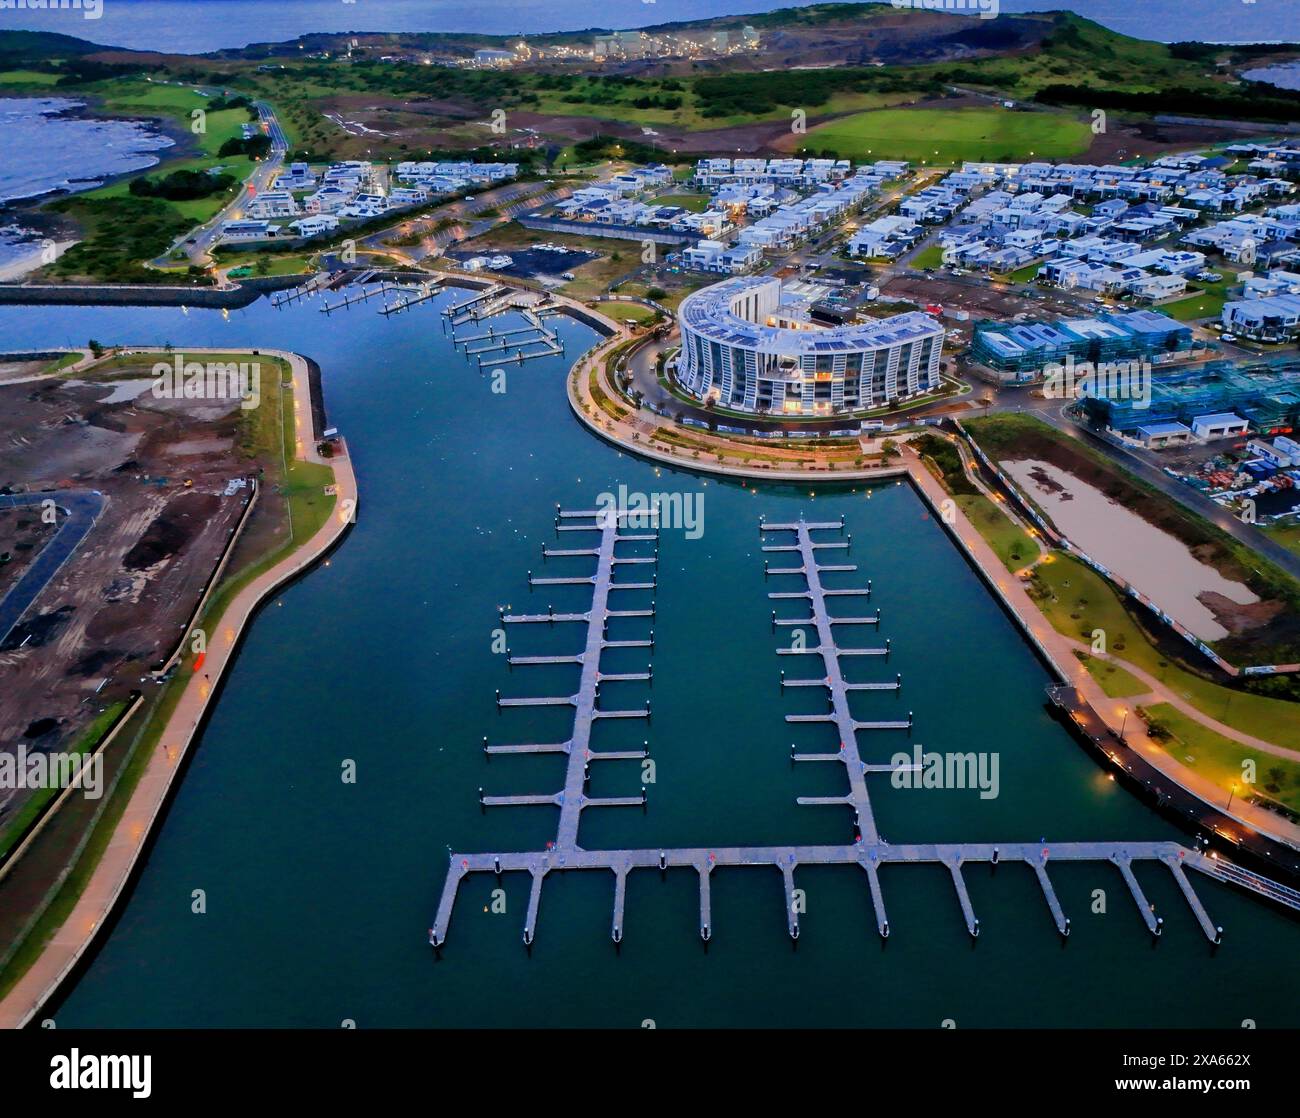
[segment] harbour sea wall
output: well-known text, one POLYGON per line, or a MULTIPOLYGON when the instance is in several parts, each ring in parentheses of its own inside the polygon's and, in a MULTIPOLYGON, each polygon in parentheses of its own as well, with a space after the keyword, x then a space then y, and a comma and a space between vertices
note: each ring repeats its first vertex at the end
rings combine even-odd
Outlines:
POLYGON ((250 279, 230 288, 182 287, 167 285, 64 285, 0 284, 0 304, 61 305, 183 306, 237 309, 247 306, 269 292, 297 286, 307 280, 308 276, 281 276, 250 279))

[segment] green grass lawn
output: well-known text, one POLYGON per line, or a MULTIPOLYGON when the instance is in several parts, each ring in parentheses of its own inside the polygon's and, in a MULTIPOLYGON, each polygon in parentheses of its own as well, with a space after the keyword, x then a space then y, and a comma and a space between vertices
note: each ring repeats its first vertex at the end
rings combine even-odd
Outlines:
POLYGON ((214 156, 224 142, 241 134, 240 125, 250 122, 248 110, 241 108, 227 109, 211 112, 207 108, 212 99, 188 87, 152 82, 137 76, 107 79, 89 86, 87 91, 102 99, 105 107, 116 113, 170 117, 183 124, 206 154, 214 156), (194 110, 203 110, 203 132, 193 132, 194 110))
POLYGON ((808 133, 808 147, 830 149, 847 158, 884 157, 924 163, 949 164, 970 160, 1005 160, 1066 158, 1084 151, 1091 144, 1092 134, 1086 125, 1062 114, 1034 112, 1024 113, 1001 109, 895 109, 860 113, 816 127, 808 133))
POLYGON ((654 319, 657 313, 650 308, 634 303, 603 302, 598 305, 598 310, 607 317, 622 322, 645 323, 654 319))
MULTIPOLYGON (((752 123, 756 121, 790 119, 790 107, 783 105, 765 107, 759 112, 714 116, 703 115, 694 91, 688 87, 671 92, 681 97, 683 103, 675 109, 656 106, 641 108, 632 102, 643 93, 657 91, 643 84, 634 90, 614 91, 597 79, 578 82, 568 90, 552 90, 536 86, 531 90, 539 97, 536 103, 528 103, 529 111, 564 116, 584 116, 644 126, 673 125, 694 131, 721 128, 752 123)), ((907 102, 916 95, 911 92, 876 92, 844 90, 833 94, 811 112, 818 114, 863 111, 907 102)))
POLYGON ((932 466, 938 469, 941 481, 976 530, 994 551, 1010 573, 1018 571, 1039 557, 1038 542, 1007 516, 1004 510, 977 489, 964 471, 956 446, 937 436, 929 435, 920 437, 914 444, 932 466))
POLYGON ((239 253, 230 255, 220 254, 217 258, 219 267, 242 268, 250 269, 246 274, 253 277, 264 276, 298 275, 313 270, 312 257, 306 254, 239 253))
POLYGON ((1300 521, 1293 520, 1267 526, 1264 531, 1278 543, 1296 553, 1300 555, 1300 521))
POLYGON ((955 500, 972 524, 994 551, 1009 571, 1014 572, 1021 569, 1034 560, 1039 554, 1037 543, 1018 525, 1008 518, 994 502, 982 494, 956 496, 955 500))
POLYGON ((51 375, 57 373, 80 360, 83 355, 77 352, 67 353, 52 361, 44 368, 43 375, 51 375))
POLYGON ((1106 660, 1084 654, 1076 653, 1084 667, 1110 698, 1123 698, 1146 693, 1149 689, 1146 684, 1112 660, 1106 660))
MULTIPOLYGON (((153 366, 160 362, 171 363, 177 355, 190 360, 200 360, 205 363, 227 363, 250 362, 249 352, 208 353, 204 352, 189 356, 185 347, 176 347, 172 350, 159 353, 131 354, 119 354, 103 358, 90 367, 76 374, 78 379, 117 380, 127 380, 152 375, 153 366)), ((278 379, 284 366, 279 359, 263 357, 253 359, 261 363, 263 379, 270 381, 278 379)))
POLYGON ((1035 278, 1042 264, 1038 263, 1034 263, 1026 266, 1011 273, 1004 278, 1009 282, 1017 285, 1031 283, 1035 278))
POLYGON ((938 269, 942 265, 943 245, 936 244, 927 247, 912 258, 909 266, 920 271, 926 268, 938 269))
POLYGON ((0 72, 0 86, 12 86, 21 87, 38 86, 42 87, 53 86, 59 79, 60 75, 35 71, 16 70, 0 72))
POLYGON ((1171 736, 1161 740, 1157 735, 1156 742, 1174 759, 1212 781, 1223 790, 1225 804, 1233 783, 1237 785, 1237 797, 1253 788, 1244 779, 1243 761, 1253 760, 1256 772, 1253 789, 1285 804, 1293 810, 1300 810, 1300 763, 1256 750, 1232 740, 1190 718, 1169 704, 1158 704, 1143 709, 1148 719, 1167 730, 1171 736))
POLYGON ((710 196, 701 194, 672 194, 658 197, 653 200, 656 205, 681 207, 691 212, 702 213, 708 208, 710 196))
POLYGON ((93 83, 85 88, 111 112, 134 116, 160 116, 172 118, 192 134, 199 153, 178 158, 161 151, 162 164, 59 203, 88 233, 84 243, 74 248, 66 261, 52 267, 56 274, 72 275, 85 274, 104 279, 141 279, 127 274, 166 249, 173 238, 212 219, 238 192, 238 185, 202 198, 185 200, 137 199, 130 195, 130 182, 141 177, 157 178, 179 170, 206 171, 219 169, 243 183, 254 166, 244 155, 220 157, 216 154, 227 140, 240 137, 242 124, 249 122, 248 109, 238 108, 207 112, 211 100, 188 87, 149 82, 136 76, 93 83), (192 132, 194 110, 204 110, 203 132, 192 132), (119 204, 131 207, 117 221, 119 204))
MULTIPOLYGON (((654 300, 672 311, 676 311, 686 296, 703 285, 703 277, 695 277, 683 282, 682 286, 673 288, 654 300)), ((649 293, 652 288, 647 284, 636 282, 631 282, 621 285, 618 289, 618 294, 633 295, 640 297, 649 298, 649 293)))
POLYGON ((1300 749, 1300 712, 1293 703, 1227 688, 1200 677, 1164 657, 1147 639, 1126 611, 1116 593, 1101 576, 1081 562, 1060 553, 1052 553, 1051 561, 1037 566, 1033 579, 1035 601, 1056 629, 1067 636, 1090 643, 1094 630, 1104 630, 1109 654, 1132 663, 1149 673, 1199 710, 1222 722, 1230 711, 1232 725, 1249 734, 1294 749, 1300 749))
POLYGON ((1229 300, 1228 288, 1236 283, 1225 279, 1216 283, 1200 285, 1201 289, 1189 297, 1164 304, 1156 308, 1159 312, 1180 321, 1187 321, 1210 317, 1219 318, 1225 303, 1229 300))
MULTIPOLYGON (((0 833, 0 857, 5 854, 20 841, 26 831, 50 802, 63 791, 55 786, 34 791, 0 833)), ((126 706, 126 702, 117 702, 108 707, 94 719, 76 743, 63 749, 66 753, 87 756, 94 752, 105 735, 126 706)))

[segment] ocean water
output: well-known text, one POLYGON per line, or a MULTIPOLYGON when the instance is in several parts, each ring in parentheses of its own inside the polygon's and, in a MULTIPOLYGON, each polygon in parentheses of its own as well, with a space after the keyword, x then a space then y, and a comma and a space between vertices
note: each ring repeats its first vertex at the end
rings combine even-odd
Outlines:
MULTIPOLYGON (((470 6, 459 0, 277 0, 102 0, 101 7, 82 10, 7 11, 0 14, 0 26, 17 26, 62 32, 98 42, 141 49, 196 53, 262 42, 284 41, 309 32, 381 31, 474 32, 507 35, 580 30, 593 27, 622 29, 668 22, 756 12, 801 5, 812 0, 606 0, 596 7, 582 0, 503 0, 470 6), (84 18, 97 10, 98 18, 84 18)), ((1275 41, 1300 38, 1300 5, 1291 0, 1106 0, 1001 0, 998 11, 1016 12, 1069 9, 1133 37, 1165 41, 1193 39, 1221 42, 1275 41)))
POLYGON ((1283 89, 1300 89, 1300 64, 1288 64, 1261 68, 1244 72, 1244 76, 1252 80, 1268 82, 1283 89))
POLYGON ((149 122, 120 119, 93 119, 78 115, 85 102, 61 97, 0 97, 0 272, 41 252, 41 239, 35 231, 17 222, 2 220, 5 205, 33 199, 58 191, 75 192, 89 190, 116 175, 148 168, 160 162, 158 153, 173 145, 174 140, 155 131, 149 122))
POLYGON ((155 131, 146 121, 88 118, 77 115, 85 102, 59 97, 0 97, 0 205, 61 190, 72 191, 91 189, 109 177, 150 167, 159 162, 157 153, 173 145, 174 140, 155 131))
MULTIPOLYGON (((1194 884, 1227 937, 1212 953, 1166 872, 1141 866, 1137 874, 1167 923, 1155 947, 1112 866, 1057 866, 1052 874, 1074 932, 1062 947, 1033 876, 1021 866, 966 873, 983 934, 971 945, 946 869, 889 866, 881 874, 893 935, 881 946, 864 877, 851 867, 798 871, 808 903, 797 951, 787 937, 779 875, 734 868, 713 875, 713 940, 706 954, 698 937, 697 886, 690 872, 632 874, 621 954, 609 940, 613 880, 599 872, 548 876, 532 955, 520 943, 528 882, 507 874, 505 914, 490 912, 490 877, 463 886, 441 960, 426 942, 451 850, 538 849, 553 835, 557 813, 549 806, 479 811, 477 792, 554 792, 562 767, 557 756, 484 758, 479 742, 555 741, 565 728, 553 709, 495 710, 494 695, 565 694, 572 668, 507 668, 491 645, 499 606, 581 608, 581 588, 527 589, 542 543, 553 543, 553 506, 587 507, 623 482, 634 491, 703 495, 703 536, 662 532, 653 684, 613 683, 608 699, 631 707, 653 697, 653 721, 597 724, 596 748, 649 744, 658 769, 647 812, 616 808, 584 812, 583 846, 844 841, 850 821, 841 810, 798 806, 794 797, 841 791, 838 767, 788 763, 789 744, 824 745, 816 726, 789 726, 783 715, 811 709, 803 692, 781 692, 772 630, 756 520, 846 516, 860 578, 872 578, 892 662, 854 664, 864 679, 903 673, 903 692, 861 694, 862 718, 915 710, 916 734, 863 735, 864 758, 878 763, 918 742, 928 749, 998 752, 1000 796, 871 787, 880 832, 891 841, 1182 837, 1105 776, 1044 708, 1045 671, 910 488, 893 484, 840 489, 726 484, 638 460, 592 437, 569 413, 563 386, 568 360, 594 340, 588 328, 559 319, 569 356, 509 369, 503 394, 453 350, 440 328, 443 298, 387 320, 369 304, 326 318, 312 301, 277 312, 264 301, 230 314, 173 308, 0 307, 0 333, 12 347, 101 342, 292 347, 320 361, 329 418, 348 438, 362 493, 357 526, 330 562, 278 595, 256 619, 129 902, 89 968, 53 1016, 60 1026, 465 1026, 744 1026, 971 1027, 1300 1025, 1299 926, 1249 898, 1205 880, 1194 884), (206 890, 207 914, 190 912, 195 888, 206 890), (357 783, 340 782, 343 761, 356 762, 357 783), (1106 913, 1093 914, 1095 889, 1105 891, 1106 913)), ((594 774, 594 795, 634 795, 642 780, 635 762, 605 762, 594 774)), ((570 651, 574 634, 540 625, 510 636, 516 654, 570 651)), ((610 654, 610 671, 642 670, 641 649, 610 654)), ((589 559, 550 562, 548 573, 588 573, 589 559)))

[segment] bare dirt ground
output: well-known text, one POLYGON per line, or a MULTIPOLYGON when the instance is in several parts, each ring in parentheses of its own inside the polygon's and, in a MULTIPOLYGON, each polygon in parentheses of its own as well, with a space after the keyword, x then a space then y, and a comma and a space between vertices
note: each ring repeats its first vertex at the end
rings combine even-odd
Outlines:
POLYGON ((1011 319, 1018 314, 1040 316, 1051 313, 1079 313, 1078 303, 1031 298, 1019 295, 1020 286, 1002 285, 995 287, 981 280, 968 282, 942 276, 898 275, 887 281, 881 289, 881 299, 911 300, 920 304, 936 303, 947 309, 961 309, 969 312, 972 320, 983 318, 1011 319))
POLYGON ((51 363, 47 358, 29 361, 14 360, 0 361, 0 383, 29 378, 41 375, 51 363))
POLYGON ((1187 125, 1161 125, 1152 121, 1118 122, 1112 117, 1108 131, 1095 136, 1088 150, 1078 157, 1076 161, 1103 165, 1137 157, 1154 158, 1176 151, 1205 147, 1215 143, 1241 138, 1247 134, 1228 120, 1215 127, 1187 125))
MULTIPOLYGON (((113 381, 81 377, 0 385, 0 485, 22 493, 54 488, 98 490, 109 498, 101 517, 72 557, 51 579, 0 650, 0 749, 12 751, 21 743, 47 751, 67 748, 106 705, 150 684, 141 679, 174 650, 250 494, 248 487, 227 492, 229 483, 255 469, 239 451, 240 411, 233 401, 155 399, 150 387, 148 357, 138 370, 115 370, 113 381)), ((20 508, 0 515, 0 552, 30 543, 26 564, 53 530, 41 530, 32 511, 20 508)), ((0 826, 18 804, 0 789, 0 826)), ((13 582, 0 568, 0 593, 13 582)))

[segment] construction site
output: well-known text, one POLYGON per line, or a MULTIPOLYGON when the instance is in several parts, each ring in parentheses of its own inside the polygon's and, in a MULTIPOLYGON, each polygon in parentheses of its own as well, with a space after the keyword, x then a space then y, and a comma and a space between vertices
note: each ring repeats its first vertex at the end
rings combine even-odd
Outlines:
MULTIPOLYGON (((159 353, 82 358, 61 371, 30 374, 30 364, 16 361, 0 366, 0 558, 0 661, 8 685, 0 691, 0 750, 13 754, 21 745, 27 754, 89 750, 136 695, 157 687, 190 643, 191 618, 237 546, 261 550, 279 529, 276 515, 253 516, 254 506, 275 505, 279 498, 260 501, 251 415, 238 398, 182 398, 157 394, 152 370, 159 353)), ((31 788, 0 789, 0 859, 13 849, 35 817, 27 804, 31 788)), ((261 359, 266 379, 280 379, 277 363, 261 359)))

